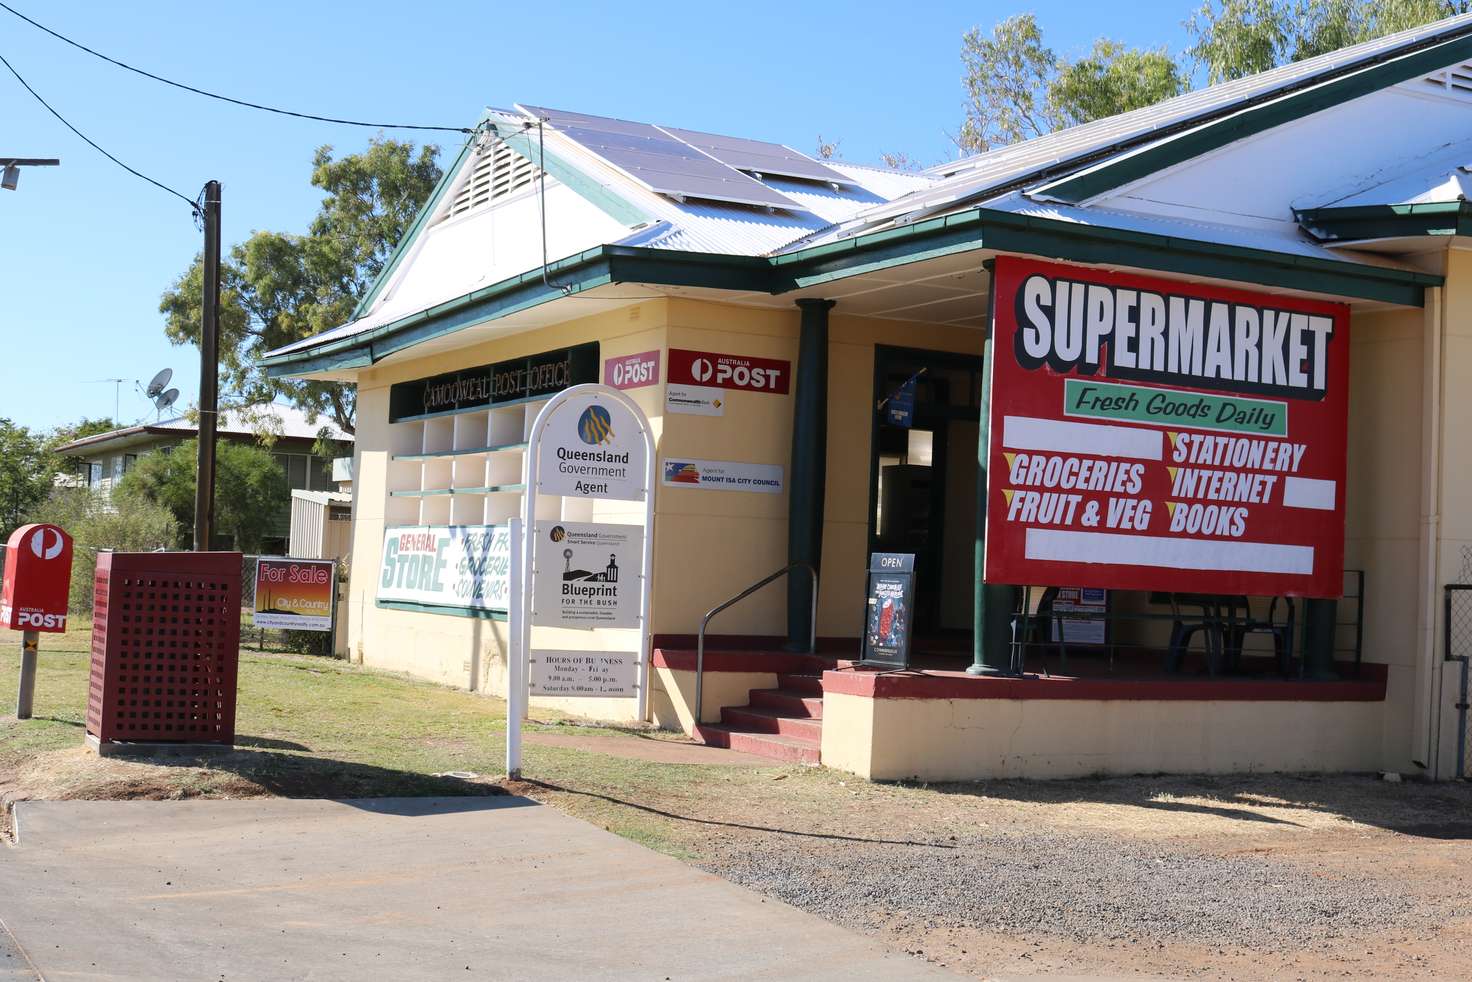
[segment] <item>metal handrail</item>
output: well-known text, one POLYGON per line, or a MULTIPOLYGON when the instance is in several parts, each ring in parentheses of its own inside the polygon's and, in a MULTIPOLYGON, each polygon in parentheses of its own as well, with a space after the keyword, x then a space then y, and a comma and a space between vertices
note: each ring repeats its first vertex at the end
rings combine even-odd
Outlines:
POLYGON ((694 718, 694 727, 702 724, 703 698, 703 666, 707 626, 713 617, 797 568, 805 569, 810 575, 812 587, 809 654, 816 651, 816 624, 819 589, 819 578, 816 568, 807 561, 795 561, 774 572, 707 612, 702 619, 697 638, 697 655, 694 718))

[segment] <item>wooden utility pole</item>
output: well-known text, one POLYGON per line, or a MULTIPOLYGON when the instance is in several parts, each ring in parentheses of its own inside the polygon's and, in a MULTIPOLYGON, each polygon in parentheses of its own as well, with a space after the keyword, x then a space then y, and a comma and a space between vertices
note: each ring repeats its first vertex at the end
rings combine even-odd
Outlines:
POLYGON ((200 344, 201 361, 199 391, 198 463, 193 546, 195 551, 208 551, 211 547, 214 507, 215 459, 218 406, 218 356, 220 277, 220 224, 221 184, 212 180, 205 185, 203 214, 204 238, 202 329, 200 344))

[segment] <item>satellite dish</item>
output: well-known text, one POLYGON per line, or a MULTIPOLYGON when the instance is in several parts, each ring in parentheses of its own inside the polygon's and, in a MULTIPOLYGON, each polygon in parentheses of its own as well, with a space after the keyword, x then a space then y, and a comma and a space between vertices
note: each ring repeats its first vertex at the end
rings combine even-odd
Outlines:
POLYGON ((148 398, 156 400, 164 391, 172 376, 172 369, 166 368, 158 372, 152 379, 145 390, 148 398))
POLYGON ((155 397, 154 404, 158 413, 160 414, 168 409, 176 402, 180 395, 180 391, 176 388, 172 388, 162 392, 155 397))

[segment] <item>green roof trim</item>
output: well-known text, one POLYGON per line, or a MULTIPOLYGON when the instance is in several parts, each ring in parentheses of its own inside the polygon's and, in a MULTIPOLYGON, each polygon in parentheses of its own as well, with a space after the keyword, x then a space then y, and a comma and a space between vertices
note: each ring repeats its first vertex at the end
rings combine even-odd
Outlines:
POLYGON ((1462 35, 1354 72, 1241 110, 1178 135, 1041 187, 1040 192, 1060 201, 1078 204, 1229 144, 1450 65, 1472 59, 1472 35, 1462 35))
POLYGON ((553 151, 546 150, 539 140, 533 138, 529 129, 499 126, 491 122, 485 124, 489 130, 514 150, 533 163, 543 167, 546 173, 568 187, 618 222, 630 227, 652 223, 654 219, 632 202, 613 191, 608 185, 600 183, 553 151))
POLYGON ((1407 237, 1461 235, 1472 235, 1472 204, 1464 200, 1387 205, 1352 206, 1294 210, 1295 218, 1306 231, 1320 241, 1335 242, 1407 237))
POLYGON ((459 172, 488 117, 484 114, 473 132, 468 136, 451 166, 445 169, 430 196, 421 208, 415 219, 394 249, 368 291, 360 300, 353 313, 353 319, 361 318, 392 277, 394 272, 422 230, 426 227, 429 217, 435 213, 459 172))
POLYGON ((285 377, 366 366, 413 345, 577 293, 612 283, 682 286, 778 295, 861 274, 910 264, 938 256, 985 250, 1226 280, 1261 287, 1290 289, 1409 306, 1423 306, 1425 289, 1442 285, 1443 277, 1417 271, 1244 247, 978 208, 966 212, 772 257, 717 255, 629 246, 602 246, 548 265, 549 288, 539 268, 370 330, 262 360, 269 377, 285 377))

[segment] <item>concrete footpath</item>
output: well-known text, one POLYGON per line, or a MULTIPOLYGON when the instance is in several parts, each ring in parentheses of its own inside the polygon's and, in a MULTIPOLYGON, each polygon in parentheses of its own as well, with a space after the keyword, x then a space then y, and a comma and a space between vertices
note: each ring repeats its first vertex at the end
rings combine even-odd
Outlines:
POLYGON ((22 955, 0 960, 0 978, 198 980, 375 979, 685 979, 940 980, 955 977, 793 908, 758 895, 522 797, 343 801, 28 802, 17 805, 18 847, 0 847, 0 917, 22 955))

